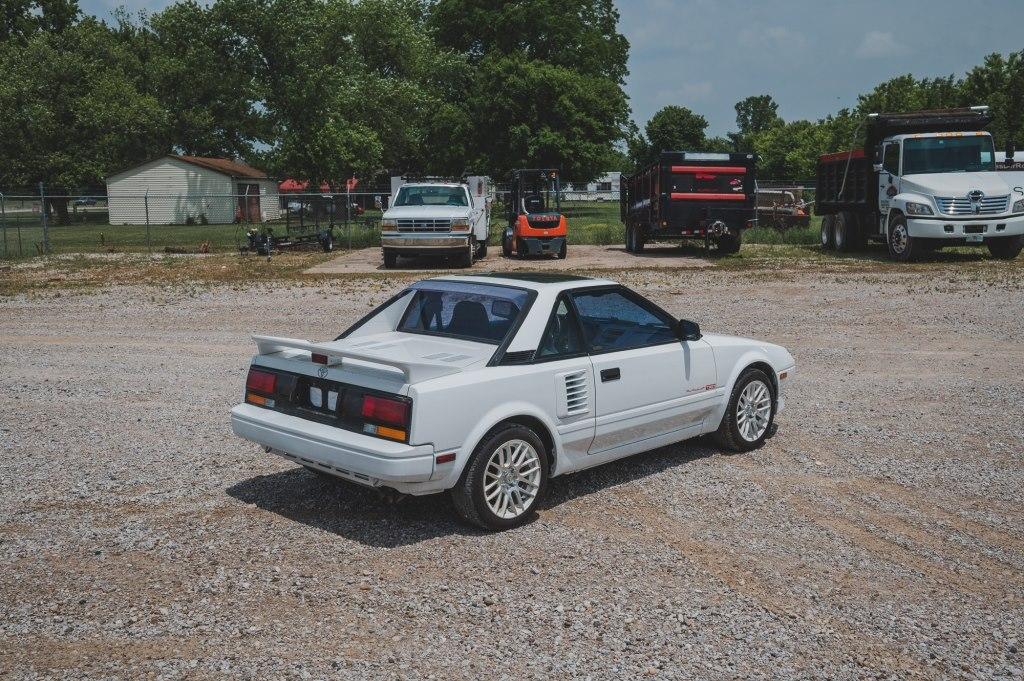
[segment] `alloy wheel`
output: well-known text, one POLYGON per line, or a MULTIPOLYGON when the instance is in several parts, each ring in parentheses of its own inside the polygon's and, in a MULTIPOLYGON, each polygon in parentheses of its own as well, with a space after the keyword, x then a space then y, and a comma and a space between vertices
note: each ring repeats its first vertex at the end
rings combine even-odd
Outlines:
POLYGON ((737 402, 736 411, 736 422, 740 435, 748 442, 755 442, 767 431, 771 414, 771 394, 767 385, 759 380, 754 380, 744 387, 737 402))
POLYGON ((541 477, 541 459, 534 447, 524 440, 514 439, 503 443, 492 453, 485 468, 483 482, 485 500, 490 510, 498 517, 504 519, 518 518, 532 507, 540 487, 541 477))

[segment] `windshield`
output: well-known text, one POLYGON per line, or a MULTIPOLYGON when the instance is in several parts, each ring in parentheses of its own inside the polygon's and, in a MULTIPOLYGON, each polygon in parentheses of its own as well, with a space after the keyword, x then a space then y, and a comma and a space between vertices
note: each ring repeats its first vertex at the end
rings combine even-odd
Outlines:
POLYGON ((941 137, 909 138, 904 141, 903 175, 918 174, 960 172, 993 171, 995 167, 994 162, 994 152, 992 138, 987 135, 974 135, 966 137, 941 137))
POLYGON ((461 187, 433 186, 404 186, 399 190, 394 206, 413 206, 434 205, 463 207, 467 206, 466 190, 461 187))
POLYGON ((428 281, 419 285, 397 329, 402 332, 447 336, 488 343, 499 344, 504 340, 521 315, 528 296, 527 291, 515 288, 458 282, 428 281))

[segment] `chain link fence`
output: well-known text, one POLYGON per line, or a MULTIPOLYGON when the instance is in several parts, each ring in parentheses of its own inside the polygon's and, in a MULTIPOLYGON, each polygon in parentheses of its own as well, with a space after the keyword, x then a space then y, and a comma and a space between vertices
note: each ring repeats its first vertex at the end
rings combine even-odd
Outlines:
MULTIPOLYGON (((254 236, 269 235, 281 246, 317 248, 321 244, 317 237, 329 231, 335 248, 361 248, 379 245, 380 219, 390 200, 389 188, 365 188, 349 193, 207 194, 154 193, 116 196, 101 192, 49 195, 43 187, 0 195, 0 257, 7 259, 65 253, 205 253, 243 252, 252 248, 254 236)), ((585 186, 567 182, 560 196, 561 211, 568 217, 571 242, 581 244, 621 243, 625 231, 619 217, 619 189, 576 189, 585 186)), ((758 225, 783 230, 807 225, 813 206, 813 183, 759 181, 758 186, 758 225)), ((506 223, 508 186, 497 182, 491 192, 491 241, 496 244, 506 223)))

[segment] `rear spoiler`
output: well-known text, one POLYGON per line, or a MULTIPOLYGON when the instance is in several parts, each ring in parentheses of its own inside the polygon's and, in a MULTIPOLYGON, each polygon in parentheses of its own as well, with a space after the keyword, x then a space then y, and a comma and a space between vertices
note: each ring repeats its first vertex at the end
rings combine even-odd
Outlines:
POLYGON ((407 383, 415 383, 461 372, 461 368, 447 363, 402 359, 388 356, 384 353, 364 350, 354 347, 343 347, 345 340, 326 343, 314 343, 310 341, 298 339, 258 335, 252 335, 260 355, 269 355, 290 349, 295 349, 328 356, 328 364, 344 364, 344 360, 352 360, 384 366, 401 371, 407 383), (338 361, 331 362, 332 358, 338 361))

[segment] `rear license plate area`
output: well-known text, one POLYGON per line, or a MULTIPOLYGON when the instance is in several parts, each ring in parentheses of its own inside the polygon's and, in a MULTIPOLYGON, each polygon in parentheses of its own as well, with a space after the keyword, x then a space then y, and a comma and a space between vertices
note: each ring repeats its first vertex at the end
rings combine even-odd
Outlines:
POLYGON ((337 383, 310 378, 301 378, 296 392, 295 407, 306 411, 310 411, 319 415, 335 417, 338 415, 338 407, 342 400, 343 387, 337 383))

